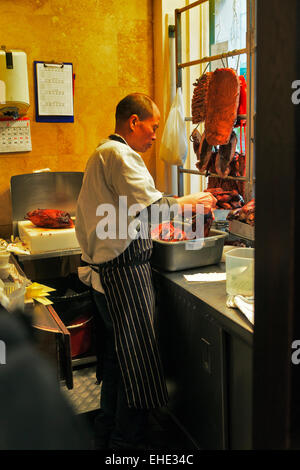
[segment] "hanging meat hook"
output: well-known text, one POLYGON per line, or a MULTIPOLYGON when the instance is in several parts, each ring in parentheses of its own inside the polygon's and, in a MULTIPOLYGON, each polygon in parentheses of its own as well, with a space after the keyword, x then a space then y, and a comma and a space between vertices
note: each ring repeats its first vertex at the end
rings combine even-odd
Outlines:
POLYGON ((240 54, 239 53, 238 57, 236 69, 236 73, 238 71, 240 58, 240 54))

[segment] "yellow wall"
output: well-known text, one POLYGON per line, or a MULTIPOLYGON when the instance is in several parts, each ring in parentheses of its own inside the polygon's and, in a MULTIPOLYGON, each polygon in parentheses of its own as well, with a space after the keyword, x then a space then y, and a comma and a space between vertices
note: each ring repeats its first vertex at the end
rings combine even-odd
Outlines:
MULTIPOLYGON (((0 238, 11 234, 11 212, 9 186, 11 176, 18 174, 29 173, 42 168, 49 168, 53 171, 83 171, 89 156, 101 138, 106 136, 114 130, 114 114, 115 106, 122 97, 131 92, 139 91, 154 95, 153 63, 152 0, 1 0, 0 26, 1 36, 1 45, 5 44, 7 49, 18 49, 26 52, 28 63, 30 107, 27 115, 31 121, 32 152, 0 154, 0 238), (33 74, 33 60, 65 62, 72 62, 75 75, 74 123, 35 123, 35 112, 33 74)), ((152 151, 142 155, 150 171, 155 178, 155 159, 152 151)))

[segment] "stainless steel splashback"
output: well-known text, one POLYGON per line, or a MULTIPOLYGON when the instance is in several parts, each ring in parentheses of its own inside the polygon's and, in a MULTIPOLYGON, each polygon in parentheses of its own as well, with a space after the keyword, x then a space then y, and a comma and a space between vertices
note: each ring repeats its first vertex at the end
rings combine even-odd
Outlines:
POLYGON ((17 222, 23 220, 27 212, 36 209, 58 209, 67 211, 71 216, 75 215, 77 199, 81 188, 83 176, 83 172, 43 172, 18 175, 11 177, 10 186, 12 207, 13 233, 16 237, 18 235, 17 222))

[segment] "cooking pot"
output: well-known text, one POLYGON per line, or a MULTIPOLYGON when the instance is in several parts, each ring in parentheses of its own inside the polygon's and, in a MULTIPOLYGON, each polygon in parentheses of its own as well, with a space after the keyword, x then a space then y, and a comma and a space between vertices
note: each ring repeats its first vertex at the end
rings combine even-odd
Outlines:
POLYGON ((63 322, 67 325, 71 324, 75 320, 83 314, 89 314, 91 317, 95 308, 93 300, 89 288, 80 281, 77 274, 71 273, 66 277, 49 280, 47 279, 46 284, 50 287, 52 287, 56 290, 50 293, 49 298, 53 303, 53 307, 63 322))
POLYGON ((89 288, 80 281, 77 274, 72 273, 63 278, 58 278, 46 281, 47 285, 54 288, 56 290, 50 293, 49 298, 53 303, 53 307, 56 312, 69 331, 71 338, 71 356, 74 357, 85 353, 91 348, 92 344, 93 321, 95 306, 89 288))
POLYGON ((71 354, 72 358, 83 354, 87 352, 91 348, 92 340, 92 321, 93 317, 84 313, 70 324, 66 326, 70 333, 71 347, 71 354))

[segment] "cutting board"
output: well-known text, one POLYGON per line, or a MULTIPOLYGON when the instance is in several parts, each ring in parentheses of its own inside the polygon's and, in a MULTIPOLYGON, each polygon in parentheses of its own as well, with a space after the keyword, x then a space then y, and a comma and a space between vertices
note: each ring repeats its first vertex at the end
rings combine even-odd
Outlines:
POLYGON ((58 229, 37 227, 28 220, 18 222, 19 238, 26 243, 32 255, 33 254, 61 250, 79 248, 79 244, 76 236, 75 227, 71 228, 64 228, 58 229))

